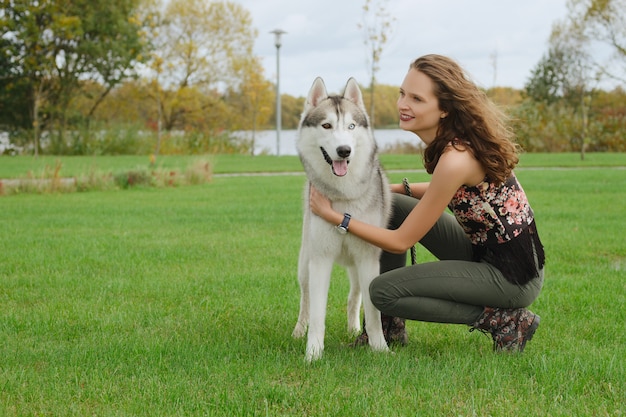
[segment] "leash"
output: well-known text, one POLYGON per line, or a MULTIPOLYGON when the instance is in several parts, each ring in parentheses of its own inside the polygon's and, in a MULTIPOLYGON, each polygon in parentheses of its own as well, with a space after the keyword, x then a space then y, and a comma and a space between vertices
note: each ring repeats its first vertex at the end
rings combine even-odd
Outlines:
MULTIPOLYGON (((409 183, 408 178, 404 177, 406 178, 403 178, 402 183, 404 186, 406 196, 407 195, 411 197, 412 197, 412 194, 409 183)), ((412 245, 411 250, 411 262, 413 266, 417 263, 416 260, 416 247, 412 245)))

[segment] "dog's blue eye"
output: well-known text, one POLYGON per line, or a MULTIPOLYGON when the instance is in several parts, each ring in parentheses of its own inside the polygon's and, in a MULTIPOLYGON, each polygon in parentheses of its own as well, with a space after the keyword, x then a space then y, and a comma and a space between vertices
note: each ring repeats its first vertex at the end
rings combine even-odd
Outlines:
POLYGON ((352 130, 357 126, 353 123, 351 123, 348 127, 348 129, 352 130))
POLYGON ((321 125, 324 129, 331 129, 332 125, 331 127, 331 124, 327 123, 325 123, 321 125))

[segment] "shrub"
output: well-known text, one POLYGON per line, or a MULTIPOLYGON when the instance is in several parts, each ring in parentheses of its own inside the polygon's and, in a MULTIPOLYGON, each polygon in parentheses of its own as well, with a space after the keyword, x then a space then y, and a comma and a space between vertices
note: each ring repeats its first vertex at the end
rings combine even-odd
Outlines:
POLYGON ((141 168, 136 168, 136 169, 125 172, 120 173, 114 176, 114 180, 115 184, 122 189, 126 189, 133 186, 148 186, 152 185, 153 181, 153 177, 147 169, 141 168))
POLYGON ((62 163, 57 161, 54 167, 46 166, 40 174, 34 174, 31 170, 25 177, 0 180, 0 195, 7 195, 29 193, 57 193, 82 192, 99 190, 126 189, 138 186, 145 187, 173 187, 185 185, 195 185, 207 183, 212 180, 213 169, 210 160, 200 159, 181 169, 173 168, 152 168, 139 166, 130 170, 125 170, 115 174, 101 171, 91 168, 88 172, 70 177, 62 177, 61 172, 62 163))

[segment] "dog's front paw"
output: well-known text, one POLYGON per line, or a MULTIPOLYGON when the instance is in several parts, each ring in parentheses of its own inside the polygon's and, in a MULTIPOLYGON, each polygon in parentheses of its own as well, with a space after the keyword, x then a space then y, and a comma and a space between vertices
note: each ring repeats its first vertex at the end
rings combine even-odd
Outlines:
POLYGON ((389 352, 393 353, 386 344, 385 346, 376 347, 372 346, 371 348, 374 352, 391 353, 389 352))
POLYGON ((307 350, 305 356, 305 360, 309 363, 321 359, 323 353, 323 349, 317 348, 311 348, 307 347, 307 350))
POLYGON ((381 331, 380 336, 376 335, 367 335, 369 336, 369 340, 368 341, 371 349, 376 352, 389 352, 390 350, 384 338, 381 331))
POLYGON ((361 327, 359 322, 357 318, 357 320, 355 323, 354 321, 348 324, 348 331, 350 335, 354 335, 355 336, 361 333, 361 327))
POLYGON ((300 322, 298 322, 295 327, 292 333, 292 337, 298 339, 303 337, 306 333, 306 325, 300 322))
POLYGON ((313 336, 309 330, 306 348, 305 359, 307 362, 311 362, 321 359, 324 349, 324 345, 323 336, 319 337, 313 336))

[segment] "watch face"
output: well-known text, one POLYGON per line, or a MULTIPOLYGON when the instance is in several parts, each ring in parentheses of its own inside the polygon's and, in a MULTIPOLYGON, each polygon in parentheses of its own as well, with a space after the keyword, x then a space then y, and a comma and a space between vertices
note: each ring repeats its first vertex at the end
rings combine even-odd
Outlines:
POLYGON ((344 227, 340 225, 336 227, 336 230, 341 234, 347 234, 347 229, 344 227))

